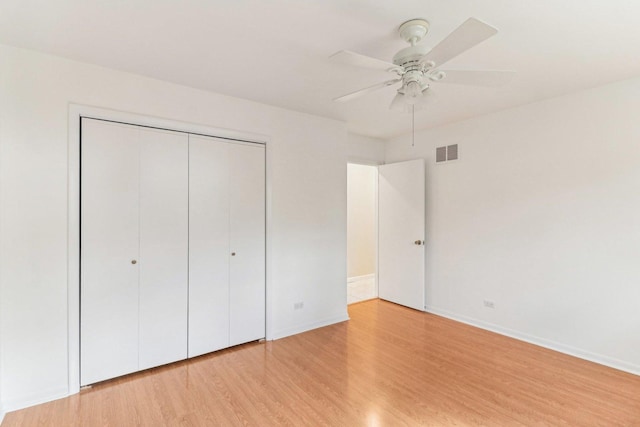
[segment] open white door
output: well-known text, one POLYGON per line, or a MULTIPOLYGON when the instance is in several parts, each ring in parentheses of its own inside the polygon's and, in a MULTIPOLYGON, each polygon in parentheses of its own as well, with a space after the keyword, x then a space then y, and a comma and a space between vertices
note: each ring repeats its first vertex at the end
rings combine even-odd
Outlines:
POLYGON ((379 298, 419 310, 425 311, 424 254, 425 195, 424 160, 415 160, 379 166, 379 247, 378 252, 379 298))

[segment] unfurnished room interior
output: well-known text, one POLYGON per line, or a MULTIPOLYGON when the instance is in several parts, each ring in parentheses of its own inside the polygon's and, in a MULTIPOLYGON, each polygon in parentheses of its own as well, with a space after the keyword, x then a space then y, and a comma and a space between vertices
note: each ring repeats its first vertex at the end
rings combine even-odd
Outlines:
POLYGON ((0 2, 0 423, 2 427, 57 426, 640 426, 640 3, 627 0, 508 1, 328 0, 151 1, 7 0, 0 2))

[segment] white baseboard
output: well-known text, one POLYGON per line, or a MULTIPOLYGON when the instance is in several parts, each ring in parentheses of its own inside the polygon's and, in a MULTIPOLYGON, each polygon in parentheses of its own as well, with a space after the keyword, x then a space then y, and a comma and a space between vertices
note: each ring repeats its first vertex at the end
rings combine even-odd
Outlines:
POLYGON ((562 353, 599 364, 623 371, 636 375, 640 375, 640 365, 620 360, 563 344, 497 325, 454 313, 431 306, 427 306, 426 311, 430 313, 454 320, 519 340, 562 353))
MULTIPOLYGON (((51 390, 40 393, 36 396, 30 396, 23 399, 11 400, 2 402, 2 411, 0 411, 0 423, 1 423, 5 413, 22 409, 39 404, 48 402, 62 398, 68 397, 70 394, 67 388, 51 390)), ((330 317, 317 321, 285 329, 278 331, 273 334, 273 340, 278 339, 304 332, 337 323, 349 320, 347 312, 339 315, 330 317)))
POLYGON ((373 273, 371 274, 359 276, 348 277, 347 279, 347 283, 351 283, 361 281, 370 280, 375 279, 375 274, 373 273))
POLYGON ((349 315, 346 313, 340 315, 334 316, 324 319, 304 324, 274 332, 273 336, 273 340, 284 338, 288 336, 294 335, 305 332, 322 327, 327 326, 349 320, 349 315))
POLYGON ((63 398, 68 397, 69 393, 67 388, 62 389, 58 388, 59 389, 50 390, 20 399, 4 401, 2 405, 2 410, 6 413, 26 408, 32 406, 52 401, 63 398))

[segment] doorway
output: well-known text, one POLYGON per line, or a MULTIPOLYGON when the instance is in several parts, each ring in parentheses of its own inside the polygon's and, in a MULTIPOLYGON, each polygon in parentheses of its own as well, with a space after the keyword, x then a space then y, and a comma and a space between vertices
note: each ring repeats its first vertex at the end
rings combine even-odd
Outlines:
POLYGON ((347 170, 347 303, 350 304, 371 299, 378 298, 377 273, 377 198, 378 170, 377 166, 348 163, 347 170))

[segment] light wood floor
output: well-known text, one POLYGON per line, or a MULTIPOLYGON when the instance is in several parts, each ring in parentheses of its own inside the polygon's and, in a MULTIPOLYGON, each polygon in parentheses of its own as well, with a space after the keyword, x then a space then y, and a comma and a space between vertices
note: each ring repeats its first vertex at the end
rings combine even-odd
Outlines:
POLYGON ((327 426, 484 425, 499 426, 538 425, 607 426, 640 425, 640 377, 581 360, 432 315, 418 312, 389 303, 373 300, 348 307, 351 321, 264 344, 254 343, 100 384, 71 397, 8 414, 2 426, 212 426, 255 425, 327 426))

